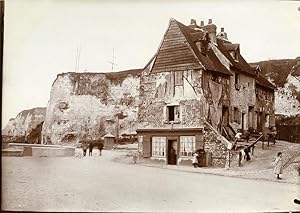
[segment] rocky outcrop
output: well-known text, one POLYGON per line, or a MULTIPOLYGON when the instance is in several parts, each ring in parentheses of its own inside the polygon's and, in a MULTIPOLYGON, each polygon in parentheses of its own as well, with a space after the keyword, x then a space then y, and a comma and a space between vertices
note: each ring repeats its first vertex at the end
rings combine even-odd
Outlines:
POLYGON ((16 117, 17 118, 11 118, 6 126, 2 131, 2 136, 18 137, 23 136, 28 136, 32 130, 37 128, 37 126, 43 122, 45 118, 46 111, 46 107, 37 107, 39 108, 28 109, 30 110, 25 110, 19 113, 16 117))
POLYGON ((300 114, 300 57, 294 59, 289 59, 275 60, 263 61, 252 64, 261 66, 262 75, 266 77, 274 83, 277 87, 275 94, 275 114, 280 115, 291 116, 295 116, 300 114))
POLYGON ((108 133, 115 135, 130 134, 135 132, 138 106, 140 81, 139 78, 140 69, 109 73, 67 73, 59 74, 53 84, 51 89, 50 98, 47 108, 46 117, 43 127, 42 133, 43 137, 43 143, 50 143, 54 144, 67 143, 74 143, 84 139, 99 139, 108 133))

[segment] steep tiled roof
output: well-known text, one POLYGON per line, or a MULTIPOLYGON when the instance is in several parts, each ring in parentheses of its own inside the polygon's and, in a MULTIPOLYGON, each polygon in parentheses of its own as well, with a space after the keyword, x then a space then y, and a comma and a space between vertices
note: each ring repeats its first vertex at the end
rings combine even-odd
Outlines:
POLYGON ((234 68, 239 71, 253 76, 255 75, 255 73, 248 63, 246 61, 239 52, 238 50, 239 46, 238 44, 232 44, 231 42, 221 39, 217 38, 217 42, 218 48, 226 57, 233 65, 234 68), (231 55, 230 56, 229 51, 235 50, 236 49, 238 56, 238 61, 233 59, 231 55))
POLYGON ((260 85, 261 86, 266 87, 273 90, 276 88, 273 84, 262 76, 258 74, 255 78, 256 82, 256 84, 260 85))
POLYGON ((256 84, 260 85, 260 86, 268 88, 272 90, 274 90, 276 87, 268 80, 259 73, 261 70, 260 71, 260 66, 258 65, 259 66, 254 65, 254 66, 252 65, 251 67, 256 74, 255 79, 256 84))
POLYGON ((177 21, 176 21, 181 31, 184 35, 189 44, 190 45, 201 64, 205 67, 206 70, 223 73, 223 74, 232 75, 232 74, 219 60, 215 54, 212 50, 208 50, 206 54, 204 54, 200 52, 194 41, 196 36, 205 36, 205 33, 201 30, 193 30, 192 28, 188 27, 177 21))

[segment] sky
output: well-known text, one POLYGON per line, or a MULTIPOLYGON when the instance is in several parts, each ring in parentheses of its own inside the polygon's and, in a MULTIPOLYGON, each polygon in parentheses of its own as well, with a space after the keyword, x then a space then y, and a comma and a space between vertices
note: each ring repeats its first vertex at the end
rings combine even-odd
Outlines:
POLYGON ((4 36, 3 92, 2 97, 2 129, 7 123, 9 118, 13 118, 23 110, 38 107, 46 107, 50 96, 51 85, 59 73, 75 71, 77 54, 80 49, 78 72, 111 72, 112 68, 110 63, 113 59, 113 51, 115 64, 113 72, 144 67, 157 50, 169 23, 171 17, 187 25, 193 17, 200 24, 201 19, 207 24, 210 17, 217 26, 217 32, 224 27, 229 39, 235 43, 240 43, 241 53, 248 62, 253 62, 272 59, 297 58, 300 54, 300 1, 294 1, 183 1, 175 0, 171 1, 145 0, 110 0, 10 0, 5 2, 4 36))

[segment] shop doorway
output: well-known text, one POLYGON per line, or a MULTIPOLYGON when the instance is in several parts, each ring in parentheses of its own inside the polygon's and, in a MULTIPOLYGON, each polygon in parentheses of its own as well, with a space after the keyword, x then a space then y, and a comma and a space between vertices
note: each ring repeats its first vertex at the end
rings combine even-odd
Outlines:
POLYGON ((177 140, 171 139, 173 140, 168 140, 168 152, 167 150, 168 156, 168 160, 167 164, 172 165, 176 165, 177 163, 177 140))
POLYGON ((263 124, 263 116, 262 112, 258 112, 257 117, 257 130, 260 132, 262 132, 263 124))

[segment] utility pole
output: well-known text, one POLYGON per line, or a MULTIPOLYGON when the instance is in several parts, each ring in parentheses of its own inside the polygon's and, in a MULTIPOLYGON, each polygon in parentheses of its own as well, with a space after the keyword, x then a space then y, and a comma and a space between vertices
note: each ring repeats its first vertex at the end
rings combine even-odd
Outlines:
POLYGON ((79 47, 78 49, 77 47, 76 54, 75 69, 74 71, 77 72, 79 72, 80 59, 81 53, 81 47, 79 47))
POLYGON ((113 49, 113 52, 112 61, 108 61, 108 63, 110 63, 112 67, 113 68, 111 68, 113 72, 114 66, 115 65, 117 65, 115 62, 114 47, 113 49))

